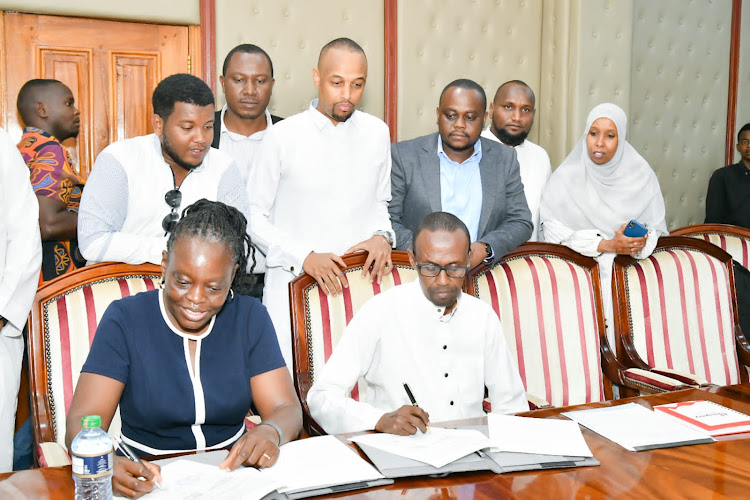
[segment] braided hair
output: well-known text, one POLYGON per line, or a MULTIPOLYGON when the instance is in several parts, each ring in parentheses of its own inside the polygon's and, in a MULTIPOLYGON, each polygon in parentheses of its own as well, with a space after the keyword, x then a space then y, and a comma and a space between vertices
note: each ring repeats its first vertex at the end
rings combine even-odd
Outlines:
POLYGON ((251 244, 251 240, 246 230, 247 220, 239 210, 223 203, 201 199, 184 209, 180 219, 171 233, 167 242, 167 252, 170 253, 176 241, 185 236, 196 236, 209 241, 221 242, 227 245, 238 268, 231 286, 237 293, 247 294, 253 282, 252 273, 256 265, 254 248, 251 244), (253 260, 249 275, 246 270, 249 257, 253 260))

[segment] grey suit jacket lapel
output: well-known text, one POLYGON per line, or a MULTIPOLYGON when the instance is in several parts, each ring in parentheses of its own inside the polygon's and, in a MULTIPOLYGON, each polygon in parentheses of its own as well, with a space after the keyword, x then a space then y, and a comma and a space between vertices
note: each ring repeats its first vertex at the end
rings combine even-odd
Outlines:
POLYGON ((440 167, 439 159, 437 153, 437 134, 428 135, 420 150, 418 158, 423 177, 424 187, 430 206, 432 212, 441 211, 440 167))
POLYGON ((480 162, 480 172, 482 188, 482 206, 477 236, 478 238, 485 234, 494 207, 498 189, 500 189, 498 176, 498 170, 500 167, 498 160, 489 147, 485 147, 485 141, 481 138, 482 144, 482 158, 480 162))

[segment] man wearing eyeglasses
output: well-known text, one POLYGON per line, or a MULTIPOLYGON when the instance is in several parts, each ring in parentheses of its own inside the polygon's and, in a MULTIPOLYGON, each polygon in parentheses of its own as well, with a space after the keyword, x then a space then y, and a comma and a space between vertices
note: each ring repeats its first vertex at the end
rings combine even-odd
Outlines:
POLYGON ((118 141, 105 148, 98 156, 88 180, 81 201, 78 219, 78 235, 80 251, 89 263, 109 261, 139 264, 147 262, 160 264, 169 234, 177 223, 184 208, 203 198, 233 206, 249 218, 249 204, 243 181, 235 162, 226 154, 211 147, 214 123, 214 99, 210 88, 199 78, 186 74, 176 74, 163 79, 153 92, 153 134, 118 141))
POLYGON ((369 300, 352 319, 321 373, 317 376, 307 398, 312 417, 330 434, 368 430, 407 435, 425 431, 430 421, 442 421, 483 416, 484 386, 488 389, 493 412, 512 413, 529 410, 524 388, 506 343, 498 317, 487 304, 462 292, 462 285, 471 261, 470 238, 466 225, 454 215, 444 212, 436 212, 426 216, 415 230, 414 249, 409 251, 410 261, 419 274, 419 281, 395 287, 369 300), (347 396, 361 376, 367 381, 366 400, 356 401, 347 396), (403 383, 408 385, 419 406, 413 405, 403 383))

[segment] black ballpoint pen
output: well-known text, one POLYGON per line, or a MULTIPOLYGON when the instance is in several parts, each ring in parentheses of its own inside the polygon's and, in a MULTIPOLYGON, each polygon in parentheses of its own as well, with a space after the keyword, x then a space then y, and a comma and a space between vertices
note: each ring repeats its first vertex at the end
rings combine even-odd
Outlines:
MULTIPOLYGON (((407 383, 403 381, 403 386, 412 405, 412 406, 417 407, 419 406, 416 401, 407 383)), ((426 428, 427 432, 431 432, 429 425, 426 425, 426 428)))

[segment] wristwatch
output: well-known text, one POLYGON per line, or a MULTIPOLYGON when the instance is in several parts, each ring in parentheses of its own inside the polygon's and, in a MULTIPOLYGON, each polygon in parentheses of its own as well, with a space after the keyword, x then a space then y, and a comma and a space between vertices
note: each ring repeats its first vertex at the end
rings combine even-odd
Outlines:
POLYGON ((383 236, 388 242, 391 247, 393 246, 393 239, 390 232, 382 230, 377 230, 379 231, 375 231, 374 236, 383 236))
POLYGON ((485 244, 485 248, 487 255, 488 256, 484 258, 482 262, 487 264, 491 263, 494 258, 494 252, 490 244, 488 243, 483 243, 485 244))

